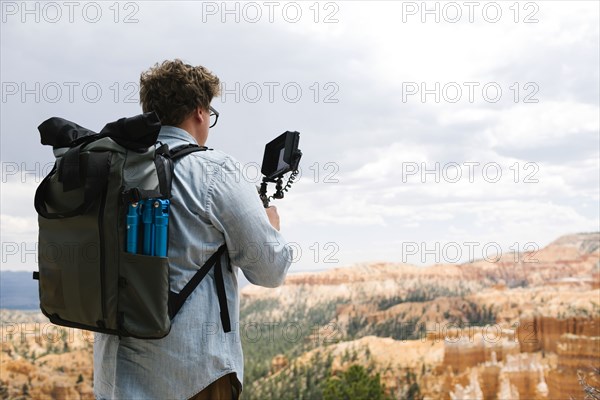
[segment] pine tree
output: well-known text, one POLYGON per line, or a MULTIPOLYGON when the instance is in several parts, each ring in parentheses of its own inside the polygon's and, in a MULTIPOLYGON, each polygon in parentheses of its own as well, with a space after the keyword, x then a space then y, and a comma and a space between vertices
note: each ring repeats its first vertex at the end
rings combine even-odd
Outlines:
POLYGON ((359 365, 352 365, 348 370, 343 373, 341 377, 332 377, 328 378, 324 385, 323 396, 323 400, 348 400, 359 399, 382 400, 388 399, 380 382, 380 377, 378 373, 374 376, 369 376, 365 368, 359 365))

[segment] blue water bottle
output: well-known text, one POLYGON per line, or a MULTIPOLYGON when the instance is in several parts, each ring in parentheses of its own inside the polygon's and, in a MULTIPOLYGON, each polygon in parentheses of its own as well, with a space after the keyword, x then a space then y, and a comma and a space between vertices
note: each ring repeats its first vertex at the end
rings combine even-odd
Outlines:
POLYGON ((155 237, 154 256, 167 257, 168 230, 169 210, 169 200, 156 199, 154 203, 154 208, 153 212, 154 216, 154 233, 155 237))
POLYGON ((126 251, 129 253, 137 253, 138 240, 139 220, 140 217, 139 212, 140 206, 139 208, 138 203, 133 203, 128 205, 128 211, 126 219, 127 232, 127 236, 126 251))

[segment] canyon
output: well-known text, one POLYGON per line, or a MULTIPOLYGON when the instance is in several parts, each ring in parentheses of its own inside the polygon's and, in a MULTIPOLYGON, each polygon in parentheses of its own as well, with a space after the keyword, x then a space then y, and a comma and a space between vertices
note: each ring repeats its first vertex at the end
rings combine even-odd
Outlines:
MULTIPOLYGON (((240 333, 245 353, 246 375, 243 399, 321 398, 324 381, 341 376, 351 365, 361 365, 373 376, 377 376, 388 397, 398 399, 548 399, 585 399, 584 386, 600 388, 600 233, 565 235, 534 254, 516 257, 507 254, 495 262, 480 260, 463 264, 440 264, 424 267, 395 263, 362 263, 317 273, 290 274, 283 285, 272 290, 248 285, 241 290, 240 333)), ((92 357, 93 337, 92 333, 52 325, 39 313, 1 309, 0 398, 71 399, 92 399, 92 357)))

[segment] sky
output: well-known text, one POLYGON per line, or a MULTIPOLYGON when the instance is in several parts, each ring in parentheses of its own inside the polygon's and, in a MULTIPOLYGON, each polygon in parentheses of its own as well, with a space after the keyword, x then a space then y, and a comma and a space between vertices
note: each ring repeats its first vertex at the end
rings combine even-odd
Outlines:
POLYGON ((1 1, 1 62, 0 156, 2 165, 0 220, 3 270, 36 270, 37 216, 33 207, 33 192, 54 161, 51 149, 40 144, 37 125, 56 115, 97 131, 110 121, 140 113, 138 88, 139 74, 157 62, 176 58, 211 69, 222 80, 222 95, 211 103, 220 113, 219 123, 211 130, 207 145, 228 153, 240 162, 244 179, 259 185, 258 169, 266 143, 287 130, 300 132, 301 163, 300 178, 282 200, 276 200, 283 234, 295 251, 291 272, 315 271, 367 262, 403 262, 419 265, 466 262, 475 259, 496 260, 500 254, 538 250, 564 234, 600 231, 600 82, 600 13, 598 1, 444 1, 202 2, 198 1, 60 2, 1 1))

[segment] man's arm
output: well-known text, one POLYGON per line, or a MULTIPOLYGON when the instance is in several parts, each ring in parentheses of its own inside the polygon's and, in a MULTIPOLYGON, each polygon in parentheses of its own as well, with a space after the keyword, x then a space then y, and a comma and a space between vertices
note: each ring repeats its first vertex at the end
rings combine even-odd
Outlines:
POLYGON ((277 210, 275 206, 271 206, 265 209, 270 223, 277 231, 280 231, 280 218, 278 214, 277 210))
POLYGON ((293 257, 291 248, 286 245, 286 241, 279 232, 279 217, 275 207, 270 207, 265 211, 254 185, 244 180, 243 175, 236 164, 228 157, 220 167, 223 173, 215 174, 209 188, 207 209, 213 225, 224 234, 232 265, 240 267, 248 280, 253 284, 269 287, 275 287, 282 284, 293 257))

